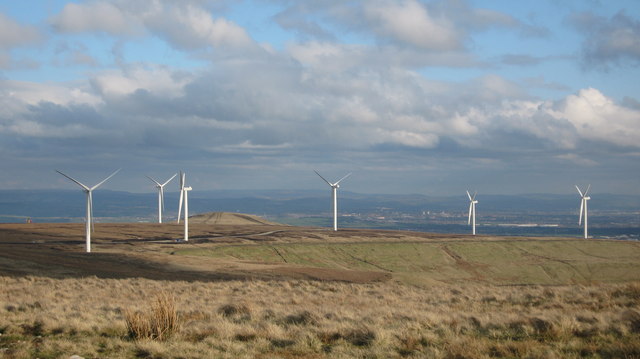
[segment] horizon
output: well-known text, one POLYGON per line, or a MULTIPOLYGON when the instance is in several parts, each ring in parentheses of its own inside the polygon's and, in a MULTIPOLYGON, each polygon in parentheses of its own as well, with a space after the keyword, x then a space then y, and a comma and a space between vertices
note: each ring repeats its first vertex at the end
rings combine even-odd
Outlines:
POLYGON ((149 189, 138 177, 168 178, 180 168, 187 172, 187 183, 196 190, 283 188, 322 188, 314 169, 330 180, 355 172, 341 184, 364 193, 453 195, 470 188, 483 193, 565 193, 559 187, 591 184, 595 191, 640 195, 640 96, 640 51, 640 2, 630 0, 610 2, 570 0, 563 2, 548 0, 527 3, 429 0, 358 0, 346 3, 332 1, 220 0, 131 2, 126 0, 52 1, 33 3, 11 1, 0 4, 0 137, 0 189, 67 188, 67 180, 52 172, 56 168, 85 183, 97 183, 118 167, 124 170, 103 185, 111 189, 142 192, 149 189))
MULTIPOLYGON (((286 188, 228 188, 224 189, 219 189, 195 190, 190 191, 190 197, 199 193, 228 192, 267 192, 271 191, 276 192, 325 192, 330 193, 331 189, 305 188, 288 189, 286 188)), ((410 196, 414 195, 428 197, 461 197, 468 198, 464 189, 461 193, 440 194, 412 193, 399 193, 365 192, 346 189, 341 187, 338 191, 338 195, 342 193, 376 196, 410 196)), ((538 195, 571 196, 575 195, 570 191, 564 192, 533 192, 511 193, 478 192, 479 199, 482 196, 534 196, 538 195)), ((56 187, 54 188, 0 188, 0 191, 81 191, 83 189, 74 187, 64 188, 56 187)), ((128 191, 125 189, 112 189, 108 188, 103 185, 93 191, 101 191, 127 193, 144 195, 151 194, 157 195, 157 190, 151 189, 144 191, 128 191)), ((610 192, 594 192, 592 188, 589 192, 590 195, 618 196, 625 196, 640 197, 640 194, 629 194, 610 192)), ((166 186, 164 193, 180 193, 178 188, 172 189, 166 186)), ((573 186, 576 198, 580 198, 579 194, 575 190, 573 186)))

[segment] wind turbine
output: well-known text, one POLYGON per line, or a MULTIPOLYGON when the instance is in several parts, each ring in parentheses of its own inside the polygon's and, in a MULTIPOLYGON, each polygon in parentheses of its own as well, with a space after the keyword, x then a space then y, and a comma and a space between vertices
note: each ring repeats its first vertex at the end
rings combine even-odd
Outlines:
POLYGON ((476 204, 479 202, 474 198, 476 198, 477 192, 476 191, 472 197, 467 189, 467 191, 466 192, 470 201, 469 211, 468 224, 472 224, 472 234, 475 235, 476 233, 476 204))
POLYGON ((146 177, 156 184, 156 188, 158 189, 158 223, 162 223, 162 213, 164 209, 164 186, 166 185, 178 175, 176 174, 175 173, 172 177, 162 184, 157 181, 151 177, 147 176, 146 177))
POLYGON ((581 197, 581 202, 579 218, 579 225, 581 224, 584 213, 584 238, 587 239, 588 237, 588 216, 587 201, 591 199, 588 195, 590 188, 590 183, 587 188, 583 193, 577 185, 575 185, 576 188, 581 197))
POLYGON ((315 173, 321 178, 332 188, 333 208, 333 230, 337 232, 337 190, 339 187, 339 183, 343 180, 351 175, 351 173, 349 173, 336 182, 335 183, 331 183, 321 176, 318 172, 314 170, 315 173))
POLYGON ((180 171, 180 198, 178 219, 177 221, 179 225, 182 210, 183 202, 184 204, 184 241, 187 242, 188 240, 188 192, 193 188, 185 186, 186 177, 186 173, 180 171))
POLYGON ((87 253, 91 252, 91 233, 93 229, 93 216, 92 195, 92 191, 97 188, 121 170, 119 169, 97 184, 92 187, 88 187, 75 179, 57 170, 55 171, 82 187, 87 196, 86 223, 86 251, 87 253))

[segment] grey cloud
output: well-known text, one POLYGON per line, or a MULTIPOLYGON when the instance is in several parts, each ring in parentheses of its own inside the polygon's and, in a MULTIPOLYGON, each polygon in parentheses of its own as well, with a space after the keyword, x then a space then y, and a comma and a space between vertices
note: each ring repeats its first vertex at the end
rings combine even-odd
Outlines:
POLYGON ((582 44, 582 61, 587 68, 597 68, 606 70, 611 66, 622 66, 626 65, 635 66, 640 65, 640 21, 627 15, 623 10, 608 19, 588 12, 573 15, 569 19, 570 23, 583 33, 585 38, 582 44))
POLYGON ((125 9, 121 8, 118 3, 109 1, 94 1, 86 3, 70 3, 66 4, 60 13, 52 17, 49 21, 52 27, 59 32, 77 33, 88 32, 103 32, 114 35, 128 35, 139 31, 140 22, 137 18, 127 13, 125 9))
POLYGON ((303 11, 298 8, 305 7, 305 3, 300 2, 273 16, 274 21, 279 24, 282 28, 295 31, 304 40, 312 39, 327 40, 335 40, 336 37, 327 29, 319 23, 299 15, 303 11))
POLYGON ((34 26, 28 25, 23 25, 2 13, 0 13, 0 68, 10 69, 11 68, 24 69, 33 68, 39 66, 38 62, 32 59, 27 58, 15 59, 10 50, 23 46, 35 44, 42 40, 43 36, 34 26))
POLYGON ((41 40, 42 36, 38 30, 34 27, 29 25, 23 25, 14 20, 2 13, 0 13, 0 50, 8 50, 15 47, 34 43, 41 40))

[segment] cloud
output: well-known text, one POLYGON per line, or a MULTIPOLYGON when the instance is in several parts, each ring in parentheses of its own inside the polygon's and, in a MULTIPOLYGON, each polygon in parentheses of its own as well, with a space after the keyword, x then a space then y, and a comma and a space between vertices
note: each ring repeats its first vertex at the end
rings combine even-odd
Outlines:
POLYGON ((257 46, 245 30, 233 22, 222 17, 215 18, 197 1, 183 1, 177 2, 160 0, 152 2, 133 2, 121 0, 113 1, 94 1, 82 4, 70 3, 66 5, 60 13, 51 17, 49 21, 56 31, 64 33, 85 33, 100 32, 115 36, 124 36, 141 35, 147 32, 164 39, 172 46, 178 49, 191 51, 215 47, 236 48, 249 48, 257 46))
POLYGON ((639 110, 621 106, 594 88, 582 89, 577 95, 569 95, 560 106, 562 116, 571 122, 582 137, 586 139, 606 142, 620 146, 640 147, 640 114, 639 110))
POLYGON ((161 9, 143 19, 147 27, 153 32, 164 38, 175 47, 182 49, 191 50, 209 47, 247 48, 257 46, 244 29, 231 21, 224 18, 212 18, 210 13, 199 7, 179 3, 173 6, 165 4, 161 9))
POLYGON ((549 171, 547 166, 566 166, 567 161, 596 168, 609 153, 622 157, 638 152, 639 107, 636 99, 628 98, 618 104, 605 89, 586 88, 567 96, 568 87, 524 71, 560 58, 513 52, 491 60, 515 66, 520 80, 501 76, 499 70, 512 74, 514 69, 478 61, 474 53, 476 33, 493 29, 507 29, 516 36, 527 26, 505 13, 472 7, 468 1, 373 0, 296 2, 275 0, 283 10, 274 17, 283 28, 298 32, 298 39, 273 48, 257 43, 244 27, 233 21, 213 1, 135 1, 115 0, 71 3, 51 18, 57 49, 54 65, 80 64, 93 66, 81 81, 43 83, 0 80, 0 151, 14 158, 79 163, 78 158, 106 158, 134 166, 194 166, 209 174, 223 166, 222 175, 240 167, 251 177, 250 169, 303 170, 316 165, 385 169, 387 179, 399 170, 441 172, 445 178, 454 178, 471 168, 480 171, 549 171), (160 50, 180 58, 173 66, 153 65, 154 60, 140 55, 131 48, 146 43, 150 37, 155 55, 160 50), (532 86, 563 92, 545 100, 531 95, 532 86), (112 49, 118 59, 113 67, 101 57, 112 49), (99 33, 83 44, 87 37, 66 35, 99 33), (601 155, 598 159, 590 156, 596 147, 601 155), (196 67, 181 61, 198 59, 196 67), (96 20, 97 10, 104 10, 105 16, 96 20), (131 64, 130 58, 150 60, 131 64), (106 41, 106 47, 95 46, 97 41, 106 41), (434 80, 451 76, 457 81, 434 80), (457 68, 469 68, 458 77, 457 68))
POLYGON ((31 44, 41 40, 42 36, 35 27, 27 25, 22 25, 0 12, 0 50, 8 50, 12 48, 28 44, 31 44))
POLYGON ((582 44, 582 61, 587 68, 596 68, 607 69, 611 66, 622 66, 627 65, 635 67, 640 65, 640 22, 621 11, 616 14, 609 19, 586 12, 573 15, 568 19, 576 28, 584 34, 585 38, 582 44))
POLYGON ((405 0, 400 2, 384 1, 377 1, 367 2, 364 6, 364 14, 372 25, 375 32, 380 36, 388 38, 425 49, 445 51, 459 49, 461 45, 460 35, 451 21, 445 17, 441 16, 436 17, 422 4, 414 0, 405 0))
POLYGON ((139 24, 135 16, 128 14, 125 9, 121 9, 116 3, 107 1, 91 1, 91 2, 79 4, 75 3, 69 3, 65 5, 61 12, 50 19, 50 23, 55 30, 59 32, 79 33, 88 32, 104 32, 113 35, 128 35, 136 32, 139 24))
POLYGON ((28 68, 38 66, 36 61, 29 59, 23 59, 17 60, 11 55, 11 50, 20 47, 35 44, 42 40, 43 36, 35 27, 28 25, 23 25, 0 12, 0 68, 28 68))
MULTIPOLYGON (((416 63, 423 59, 431 60, 421 65, 434 64, 428 55, 437 54, 440 58, 451 57, 452 52, 458 56, 467 52, 466 48, 474 33, 496 27, 515 27, 523 25, 510 16, 493 10, 472 8, 466 1, 443 1, 425 2, 414 0, 391 1, 387 0, 356 1, 344 2, 327 0, 301 4, 274 0, 285 5, 283 10, 275 16, 278 23, 286 29, 292 29, 303 35, 305 40, 311 42, 331 42, 335 45, 350 45, 336 43, 336 33, 345 31, 363 39, 360 43, 372 41, 383 48, 383 56, 388 52, 410 53, 416 63)), ((385 61, 394 58, 384 56, 385 61)), ((467 65, 474 62, 467 60, 467 65)))
POLYGON ((184 87, 190 80, 190 76, 183 72, 175 71, 171 71, 163 67, 150 67, 146 68, 134 65, 128 66, 123 70, 105 71, 95 76, 92 80, 93 87, 99 93, 106 98, 111 98, 115 96, 120 96, 129 95, 142 90, 166 97, 177 97, 181 95, 184 87))

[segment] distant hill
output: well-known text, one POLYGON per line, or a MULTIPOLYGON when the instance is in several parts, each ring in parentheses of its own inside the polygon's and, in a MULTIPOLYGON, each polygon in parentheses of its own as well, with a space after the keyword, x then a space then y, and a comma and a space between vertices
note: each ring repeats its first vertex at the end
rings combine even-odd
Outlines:
POLYGON ((212 224, 221 225, 278 225, 278 223, 268 221, 258 216, 238 213, 222 212, 209 212, 207 213, 200 214, 189 217, 189 221, 192 223, 212 224))
MULTIPOLYGON (((331 195, 329 190, 296 191, 292 190, 259 190, 194 191, 189 194, 189 208, 191 213, 226 212, 251 214, 269 218, 293 215, 326 215, 331 213, 331 195)), ((81 190, 0 190, 0 222, 23 222, 29 217, 39 222, 79 222, 84 218, 86 209, 86 196, 81 190)), ((406 195, 365 194, 343 191, 339 193, 340 214, 355 213, 378 213, 385 215, 396 213, 419 214, 425 212, 446 212, 464 215, 468 209, 468 199, 465 192, 455 196, 427 196, 418 194, 406 195)), ((543 194, 497 195, 478 193, 478 211, 485 215, 491 213, 536 213, 577 215, 580 203, 578 193, 569 193, 562 195, 543 194)), ((134 193, 98 189, 93 195, 95 216, 99 223, 103 218, 113 222, 142 222, 157 221, 157 193, 134 193)), ((591 215, 604 211, 618 211, 633 213, 640 211, 640 196, 593 193, 589 205, 591 215)), ((165 220, 175 219, 178 211, 178 192, 166 192, 165 197, 165 220)))

